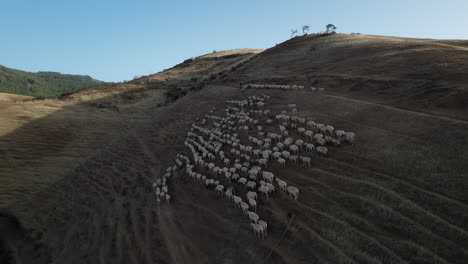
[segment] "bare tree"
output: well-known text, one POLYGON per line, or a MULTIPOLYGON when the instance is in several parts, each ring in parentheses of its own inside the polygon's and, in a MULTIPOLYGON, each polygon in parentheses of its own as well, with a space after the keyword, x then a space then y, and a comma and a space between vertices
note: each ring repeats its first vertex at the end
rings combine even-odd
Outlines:
POLYGON ((292 40, 294 34, 296 34, 298 30, 296 29, 291 29, 291 34, 292 32, 291 37, 292 40))
POLYGON ((308 31, 310 27, 306 25, 303 25, 302 28, 303 34, 306 35, 307 35, 307 31, 308 31))
POLYGON ((324 33, 335 33, 335 31, 337 28, 336 26, 332 24, 328 24, 326 27, 326 32, 324 33))

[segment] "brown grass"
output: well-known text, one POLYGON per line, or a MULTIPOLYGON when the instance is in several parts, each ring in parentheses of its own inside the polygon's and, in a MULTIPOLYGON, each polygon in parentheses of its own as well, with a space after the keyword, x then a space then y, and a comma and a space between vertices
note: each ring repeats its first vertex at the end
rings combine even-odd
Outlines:
MULTIPOLYGON (((455 54, 467 47, 463 41, 420 40, 371 36, 335 35, 318 39, 312 36, 294 39, 257 55, 213 59, 209 58, 184 63, 160 74, 139 79, 131 83, 87 90, 56 100, 0 104, 3 128, 0 141, 0 179, 0 202, 19 216, 25 226, 43 234, 39 241, 47 246, 55 263, 263 263, 268 256, 267 263, 463 263, 468 257, 468 203, 466 170, 468 162, 467 121, 459 115, 464 109, 426 105, 431 97, 425 94, 427 78, 420 74, 435 68, 436 54, 445 49, 446 59, 456 64, 455 54), (269 223, 268 240, 255 239, 244 216, 223 198, 182 176, 170 181, 173 199, 170 204, 156 204, 150 185, 173 161, 176 153, 187 152, 183 144, 187 132, 196 117, 203 117, 213 106, 220 115, 226 99, 238 99, 262 93, 268 94, 273 98, 267 107, 278 113, 288 103, 297 103, 300 116, 357 133, 356 145, 330 149, 329 157, 313 157, 311 167, 269 168, 275 173, 300 189, 299 199, 295 203, 278 193, 270 200, 260 199, 259 214, 269 223), (306 76, 315 76, 326 93, 238 90, 238 81, 243 79, 261 82, 298 83, 307 82, 306 76), (239 64, 235 70, 201 90, 192 89, 199 80, 230 67, 239 64), (166 106, 163 94, 174 87, 188 90, 187 95, 166 106), (420 53, 419 60, 402 59, 420 53), (360 91, 355 84, 362 81, 366 83, 360 91), (315 47, 314 56, 303 52, 315 47), (407 93, 408 102, 399 100, 407 93), (219 85, 224 82, 235 86, 219 85), (430 47, 434 50, 424 53, 430 47)), ((462 91, 464 61, 442 71, 431 83, 462 91)), ((278 130, 272 126, 265 130, 278 130)))

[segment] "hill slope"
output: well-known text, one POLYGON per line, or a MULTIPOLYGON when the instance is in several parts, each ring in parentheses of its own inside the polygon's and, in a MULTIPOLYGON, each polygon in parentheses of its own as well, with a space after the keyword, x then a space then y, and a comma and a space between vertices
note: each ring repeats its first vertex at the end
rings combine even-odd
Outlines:
POLYGON ((261 53, 249 64, 228 76, 225 83, 237 83, 241 79, 254 82, 280 83, 310 85, 325 87, 328 93, 347 96, 414 110, 445 115, 467 120, 468 114, 468 41, 420 39, 363 35, 335 34, 333 35, 311 35, 298 37, 271 48, 261 53))
MULTIPOLYGON (((143 77, 128 83, 81 90, 56 100, 0 104, 1 117, 0 152, 0 204, 17 214, 27 228, 31 228, 39 249, 48 252, 54 263, 431 263, 463 263, 468 257, 468 207, 467 182, 468 121, 455 118, 464 109, 458 104, 438 108, 430 104, 432 96, 414 96, 414 92, 431 88, 425 84, 429 78, 418 76, 425 71, 434 72, 433 54, 424 54, 419 62, 403 59, 413 43, 418 41, 424 46, 433 44, 462 45, 464 41, 411 40, 384 52, 392 56, 377 56, 379 49, 372 49, 377 37, 382 47, 392 47, 394 38, 368 36, 335 35, 319 38, 311 36, 294 39, 263 52, 231 56, 216 53, 189 60, 159 74, 143 77), (300 149, 298 155, 311 158, 311 165, 287 163, 286 167, 279 166, 275 160, 268 161, 268 170, 300 190, 297 202, 278 190, 269 197, 259 196, 257 214, 268 223, 268 235, 265 241, 254 236, 247 217, 226 198, 181 172, 168 179, 171 202, 158 204, 151 184, 173 165, 177 153, 183 153, 193 159, 192 153, 184 144, 193 123, 208 129, 219 127, 210 120, 203 124, 204 115, 226 116, 226 100, 239 100, 269 95, 265 108, 275 115, 288 110, 287 104, 296 104, 299 111, 293 115, 357 133, 356 144, 338 147, 328 144, 329 151, 326 157, 300 149), (258 82, 315 85, 325 87, 325 92, 238 89, 241 80, 258 82), (351 49, 361 50, 362 56, 353 52, 344 57, 343 43, 334 47, 330 43, 353 42, 351 49), (312 45, 328 47, 312 56, 307 51, 312 45), (396 99, 411 97, 413 104, 396 99), (358 82, 366 89, 355 90, 358 82), (367 57, 361 64, 358 59, 367 57)), ((446 51, 449 64, 459 63, 457 67, 432 80, 433 84, 463 92, 463 76, 458 75, 467 62, 456 60, 450 48, 446 51)), ((223 177, 211 176, 210 171, 196 165, 195 171, 218 180, 245 201, 246 188, 223 177)), ((268 125, 263 117, 252 111, 251 117, 259 121, 265 132, 279 133, 278 122, 268 125)), ((250 122, 248 131, 237 131, 242 144, 251 145, 247 136, 261 137, 250 122)), ((291 138, 310 141, 291 126, 287 128, 291 138)), ((224 145, 222 149, 233 164, 232 146, 224 145)), ((217 158, 214 163, 224 168, 223 161, 217 158)), ((246 106, 244 110, 258 110, 246 106)))
POLYGON ((75 91, 79 89, 102 84, 102 82, 93 79, 89 76, 62 74, 54 72, 42 72, 32 73, 8 68, 0 65, 0 92, 23 95, 36 96, 56 96, 65 93, 75 91))

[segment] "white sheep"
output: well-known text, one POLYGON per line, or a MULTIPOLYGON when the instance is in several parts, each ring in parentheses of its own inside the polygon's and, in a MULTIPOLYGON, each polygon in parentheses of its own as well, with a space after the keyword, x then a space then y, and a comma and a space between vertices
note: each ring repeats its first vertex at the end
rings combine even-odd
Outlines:
POLYGON ((298 188, 292 186, 288 186, 287 189, 288 195, 289 193, 290 198, 294 198, 292 199, 297 200, 299 193, 299 192, 298 188))
POLYGON ((245 186, 247 182, 247 179, 243 177, 242 177, 238 180, 238 184, 239 183, 245 186))
POLYGON ((263 228, 260 224, 252 223, 251 222, 251 226, 253 230, 255 235, 260 238, 264 236, 263 232, 263 228))
POLYGON ((249 211, 247 213, 249 218, 252 222, 257 223, 259 219, 259 217, 256 213, 249 211))
POLYGON ((256 186, 256 182, 254 181, 248 181, 246 185, 247 185, 248 188, 253 189, 255 190, 256 186))
POLYGON ((246 195, 247 200, 251 198, 252 199, 257 199, 257 193, 252 191, 248 191, 246 195))
POLYGON ((215 191, 221 194, 222 195, 224 190, 224 186, 222 185, 218 185, 215 187, 215 191))
POLYGON ((267 234, 267 229, 268 225, 267 222, 263 221, 264 220, 260 220, 259 219, 258 224, 262 226, 264 235, 265 237, 267 234))
POLYGON ((287 183, 284 181, 278 178, 276 180, 278 185, 282 191, 286 191, 287 187, 287 183))
POLYGON ((250 206, 246 203, 242 201, 240 202, 240 206, 244 214, 247 214, 249 207, 250 206))
POLYGON ((346 142, 347 142, 351 144, 353 144, 355 140, 355 134, 352 132, 346 132, 345 134, 345 138, 346 142))
POLYGON ((263 170, 262 175, 263 179, 271 183, 273 182, 274 178, 274 174, 270 172, 264 171, 263 170))
POLYGON ((280 158, 276 161, 278 162, 280 166, 285 167, 286 165, 286 160, 282 158, 280 158))
POLYGON ((258 191, 267 197, 268 200, 269 196, 268 195, 269 191, 268 187, 264 186, 260 186, 258 189, 258 191))
POLYGON ((249 204, 252 209, 256 212, 257 204, 256 200, 255 200, 251 198, 249 198, 248 201, 249 204))
POLYGON ((240 207, 242 200, 242 198, 238 196, 234 195, 232 196, 234 204, 238 207, 240 207))

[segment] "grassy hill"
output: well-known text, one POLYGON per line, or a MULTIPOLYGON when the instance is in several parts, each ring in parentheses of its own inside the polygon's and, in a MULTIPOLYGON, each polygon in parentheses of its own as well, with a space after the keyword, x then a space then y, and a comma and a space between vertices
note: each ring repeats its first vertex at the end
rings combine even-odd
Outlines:
POLYGON ((89 76, 79 75, 62 74, 55 72, 42 72, 32 73, 8 68, 0 65, 0 92, 7 93, 34 96, 55 96, 63 93, 75 91, 79 89, 101 84, 102 82, 94 79, 89 76))
MULTIPOLYGON (((14 213, 31 233, 31 246, 38 256, 51 255, 51 262, 34 259, 32 263, 246 263, 465 263, 468 258, 468 181, 466 175, 468 160, 467 80, 468 72, 467 41, 419 39, 358 35, 335 34, 326 36, 309 35, 292 39, 266 50, 242 50, 214 53, 189 59, 167 70, 124 83, 110 83, 73 92, 54 99, 0 102, 0 205, 14 213), (288 110, 288 104, 296 104, 298 111, 293 115, 357 133, 355 145, 331 146, 326 156, 299 150, 297 155, 311 158, 311 165, 287 163, 285 168, 270 160, 267 170, 299 189, 299 199, 292 200, 279 190, 268 197, 259 194, 257 214, 268 223, 267 239, 257 239, 252 231, 249 219, 226 198, 180 171, 167 178, 172 202, 158 204, 151 184, 171 167, 177 154, 183 153, 193 159, 193 152, 184 145, 193 123, 209 130, 220 127, 207 118, 206 125, 202 120, 207 114, 226 118, 227 100, 241 100, 268 95, 265 107, 273 116, 288 110), (282 84, 302 84, 306 89, 299 91, 239 89, 239 81, 282 84), (309 86, 325 87, 324 92, 314 92, 309 86)), ((222 177, 214 176, 196 164, 195 172, 215 179, 244 199, 247 189, 222 177)), ((260 123, 264 132, 280 133, 278 123, 267 124, 267 117, 256 114, 257 108, 245 106, 244 111, 260 123)), ((248 131, 237 131, 241 144, 249 144, 248 136, 261 137, 256 127, 248 123, 248 131)), ((18 256, 35 257, 21 240, 8 239, 12 246, 17 242, 18 256)), ((291 138, 312 142, 291 126, 287 128, 291 138)), ((232 161, 231 146, 225 144, 222 149, 232 161)), ((213 163, 224 168, 223 160, 215 159, 213 163)))

